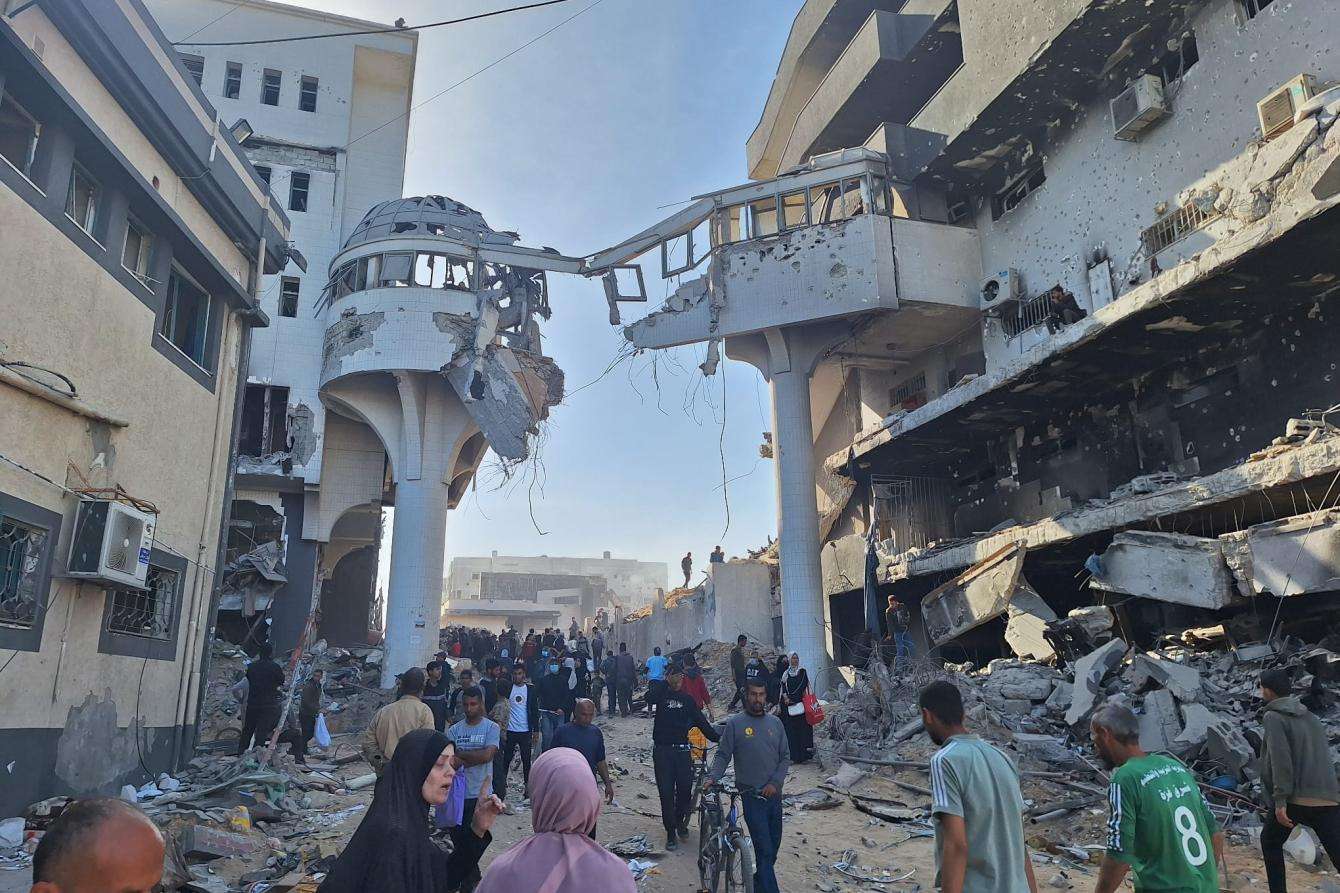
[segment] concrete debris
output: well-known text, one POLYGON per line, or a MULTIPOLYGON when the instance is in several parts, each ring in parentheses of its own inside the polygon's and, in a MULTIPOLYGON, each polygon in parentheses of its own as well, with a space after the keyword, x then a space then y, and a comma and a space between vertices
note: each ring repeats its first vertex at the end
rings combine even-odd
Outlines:
POLYGON ((1100 560, 1101 573, 1094 573, 1088 584, 1095 589, 1208 609, 1219 609, 1230 605, 1238 594, 1218 540, 1177 534, 1145 531, 1118 532, 1100 560))
POLYGON ((1167 752, 1174 753, 1178 751, 1177 738, 1183 732, 1176 700, 1171 692, 1164 688, 1148 693, 1144 700, 1144 711, 1140 717, 1140 746, 1149 753, 1167 752))
POLYGON ((258 612, 270 609, 277 591, 287 583, 287 573, 283 562, 279 543, 271 541, 263 543, 226 566, 221 590, 219 610, 240 611, 243 617, 254 617, 258 612))
POLYGON ((1101 647, 1080 659, 1075 666, 1072 701, 1065 718, 1067 724, 1073 727, 1087 721, 1089 715, 1098 703, 1103 679, 1120 665, 1129 649, 1124 640, 1114 638, 1101 647))
POLYGON ((1056 652, 1045 636, 1048 624, 1057 620, 1056 614, 1039 595, 1021 580, 1007 606, 1007 621, 1004 637, 1007 644, 1020 657, 1046 661, 1055 658, 1056 652))
POLYGON ((1142 688, 1152 682, 1168 690, 1180 701, 1184 703, 1197 700, 1201 690, 1201 682, 1200 673, 1193 668, 1177 663, 1157 654, 1146 654, 1133 657, 1131 682, 1135 688, 1142 688))

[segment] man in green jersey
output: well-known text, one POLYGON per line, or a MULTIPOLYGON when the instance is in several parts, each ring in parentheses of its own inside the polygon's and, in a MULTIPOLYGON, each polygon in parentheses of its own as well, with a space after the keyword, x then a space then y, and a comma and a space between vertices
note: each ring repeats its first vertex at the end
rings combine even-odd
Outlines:
POLYGON ((1109 768, 1115 767, 1109 786, 1108 846, 1096 887, 1097 893, 1114 893, 1130 870, 1134 873, 1135 893, 1219 893, 1216 861, 1223 861, 1224 839, 1191 774, 1181 762, 1169 756, 1144 753, 1139 744, 1138 720, 1127 707, 1107 704, 1096 711, 1090 722, 1093 742, 1100 757, 1109 768))

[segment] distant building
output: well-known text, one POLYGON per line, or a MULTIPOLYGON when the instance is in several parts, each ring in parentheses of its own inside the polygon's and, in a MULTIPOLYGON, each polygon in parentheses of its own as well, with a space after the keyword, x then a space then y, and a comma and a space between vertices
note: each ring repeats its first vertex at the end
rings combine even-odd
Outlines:
POLYGON ((524 556, 457 557, 452 559, 446 583, 446 597, 454 603, 462 600, 493 598, 536 600, 541 591, 591 587, 605 591, 593 593, 592 609, 617 605, 630 610, 650 604, 659 589, 667 589, 669 566, 665 563, 613 558, 607 550, 600 558, 524 556))
POLYGON ((136 1, 44 0, 39 4, 0 3, 0 212, 0 595, 0 754, 0 816, 20 815, 30 803, 59 794, 115 794, 124 783, 139 785, 192 759, 209 640, 211 599, 229 477, 227 463, 242 386, 238 366, 267 316, 252 297, 255 280, 284 266, 291 234, 284 209, 264 206, 265 186, 229 129, 215 127, 216 113, 153 20, 136 1))

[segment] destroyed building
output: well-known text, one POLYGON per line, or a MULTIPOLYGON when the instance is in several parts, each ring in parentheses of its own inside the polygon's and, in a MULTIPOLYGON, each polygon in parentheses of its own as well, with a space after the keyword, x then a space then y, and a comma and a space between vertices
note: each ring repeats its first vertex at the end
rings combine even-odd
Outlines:
POLYGON ((305 271, 293 263, 262 280, 261 303, 272 325, 256 338, 249 355, 229 530, 229 546, 218 622, 225 634, 243 642, 260 620, 272 620, 272 636, 282 650, 295 643, 306 620, 316 578, 325 582, 320 634, 336 645, 366 645, 375 621, 374 592, 386 471, 385 450, 369 427, 328 411, 320 396, 323 348, 328 322, 317 306, 328 281, 330 263, 371 205, 402 196, 408 123, 418 43, 418 32, 266 0, 145 0, 148 8, 171 39, 228 44, 290 34, 342 34, 341 39, 246 45, 177 45, 179 56, 223 122, 236 132, 246 153, 269 187, 272 206, 285 209, 308 263, 305 271), (256 566, 248 554, 276 543, 279 561, 269 579, 239 569, 256 566))
POLYGON ((541 592, 592 587, 590 604, 582 604, 578 618, 591 617, 600 608, 612 609, 616 606, 631 610, 649 603, 658 589, 667 588, 668 567, 666 563, 614 557, 606 550, 600 558, 565 556, 500 556, 496 550, 488 557, 457 556, 452 558, 446 584, 446 597, 460 610, 471 611, 470 601, 480 599, 516 599, 527 601, 539 601, 541 592))
MULTIPOLYGON (((870 543, 879 595, 897 593, 914 605, 958 573, 1022 543, 1022 580, 1058 613, 1114 595, 1203 609, 1338 589, 1332 507, 1340 444, 1326 412, 1340 402, 1334 357, 1336 272, 1329 248, 1340 225, 1340 90, 1340 21, 1324 0, 1221 0, 1032 2, 809 0, 797 15, 760 122, 746 146, 751 183, 705 195, 665 221, 590 259, 589 273, 604 273, 614 322, 622 301, 647 298, 632 260, 659 249, 663 276, 679 282, 666 304, 624 330, 639 349, 706 343, 705 373, 713 372, 721 349, 760 368, 772 385, 785 639, 811 667, 842 659, 875 610, 863 592, 870 543)), ((998 612, 979 636, 987 652, 1006 653, 998 612)))
POLYGON ((221 527, 235 410, 242 397, 239 370, 256 330, 270 322, 255 298, 259 276, 281 269, 290 255, 290 220, 281 207, 265 204, 266 186, 172 49, 168 39, 138 3, 49 0, 40 4, 8 4, 0 22, 0 328, 0 650, 0 816, 54 794, 105 794, 176 766, 193 754, 215 572, 221 561, 221 527))

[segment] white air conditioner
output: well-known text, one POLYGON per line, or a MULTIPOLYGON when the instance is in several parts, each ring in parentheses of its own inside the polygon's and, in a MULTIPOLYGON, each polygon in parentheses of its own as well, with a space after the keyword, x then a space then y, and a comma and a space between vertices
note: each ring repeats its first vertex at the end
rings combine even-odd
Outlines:
POLYGON ((1296 110, 1316 93, 1317 84, 1314 75, 1300 74, 1272 92, 1257 104, 1259 120, 1263 137, 1269 140, 1293 127, 1296 110))
POLYGON ((1111 101, 1110 108, 1113 122, 1115 139, 1134 141, 1140 134, 1169 113, 1161 77, 1155 74, 1144 74, 1129 85, 1124 92, 1111 101))
POLYGON ((979 307, 984 313, 998 315, 1004 310, 1018 304, 1022 289, 1022 284, 1018 271, 1012 268, 1008 268, 984 279, 979 290, 979 307))
POLYGON ((78 506, 72 539, 68 571, 70 577, 93 580, 115 585, 144 589, 156 524, 156 515, 144 512, 122 503, 105 500, 82 500, 78 506))

